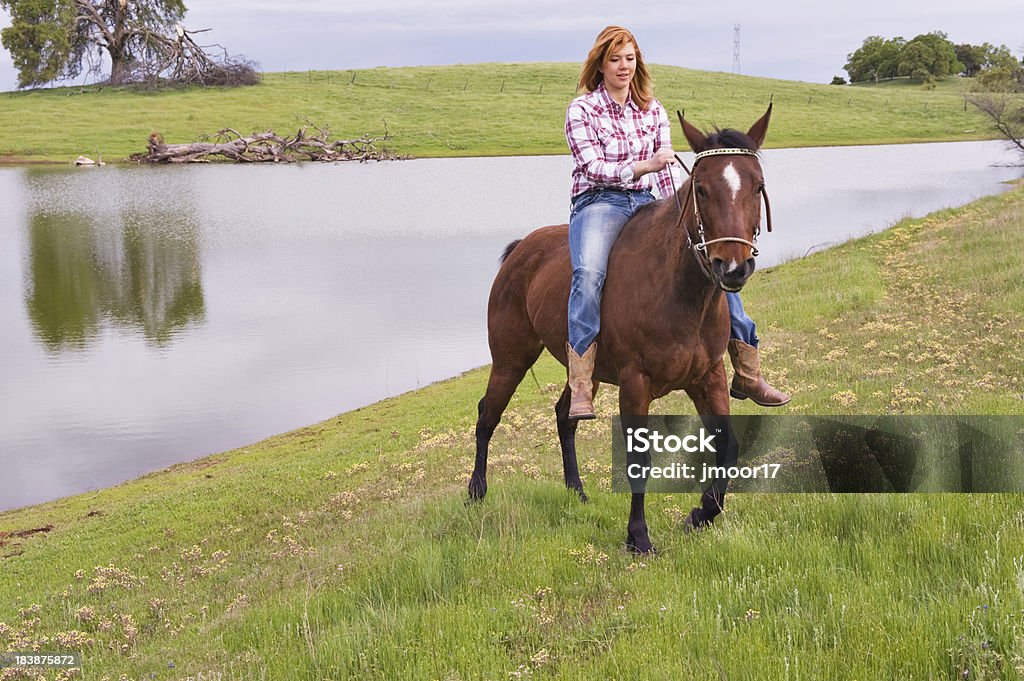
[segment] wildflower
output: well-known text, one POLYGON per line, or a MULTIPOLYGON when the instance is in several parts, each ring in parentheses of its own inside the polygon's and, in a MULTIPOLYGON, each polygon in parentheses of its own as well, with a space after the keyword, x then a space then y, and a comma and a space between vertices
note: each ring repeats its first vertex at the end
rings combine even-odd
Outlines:
POLYGON ((550 655, 546 648, 542 648, 532 656, 530 661, 536 668, 547 664, 550 660, 550 655))
POLYGON ((831 396, 831 400, 843 406, 851 406, 857 403, 857 398, 856 394, 849 390, 841 391, 831 396))

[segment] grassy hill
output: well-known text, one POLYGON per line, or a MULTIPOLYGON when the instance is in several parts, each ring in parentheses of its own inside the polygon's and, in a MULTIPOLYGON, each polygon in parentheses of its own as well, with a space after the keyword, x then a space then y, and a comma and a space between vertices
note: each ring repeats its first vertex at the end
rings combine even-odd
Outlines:
MULTIPOLYGON (((643 678, 816 679, 1017 679, 1024 670, 1024 499, 1023 495, 735 495, 713 530, 685 536, 681 524, 696 495, 652 495, 647 514, 660 555, 636 559, 622 550, 629 499, 610 492, 609 416, 615 412, 615 389, 603 388, 596 404, 602 418, 580 427, 581 466, 592 502, 584 504, 563 489, 552 407, 565 371, 547 356, 523 383, 492 443, 489 497, 481 504, 463 505, 473 454, 473 421, 487 375, 484 369, 244 448, 148 475, 134 482, 0 515, 0 650, 82 650, 88 679, 547 679, 643 678)), ((1024 262, 1016 246, 1024 213, 1024 190, 943 212, 756 274, 743 297, 762 327, 764 362, 771 382, 796 394, 792 403, 773 413, 1024 414, 1024 318, 1024 262)), ((691 413, 685 398, 673 396, 655 404, 658 413, 691 413)), ((753 413, 749 402, 733 403, 734 413, 753 413)))
MULTIPOLYGON (((488 64, 266 74, 261 85, 235 89, 189 89, 152 92, 97 87, 44 89, 0 94, 0 160, 70 161, 82 154, 113 161, 144 150, 148 134, 159 130, 170 143, 185 143, 227 127, 244 133, 271 128, 292 135, 306 119, 345 138, 384 133, 386 124, 394 151, 417 156, 566 154, 563 129, 565 107, 573 96, 579 65, 570 63, 531 64, 488 64)), ((671 113, 680 108, 699 126, 745 127, 754 121, 774 95, 775 113, 767 147, 835 145, 979 139, 991 136, 982 118, 963 102, 961 80, 952 78, 934 89, 900 80, 877 87, 844 87, 732 75, 653 65, 657 96, 671 113)))

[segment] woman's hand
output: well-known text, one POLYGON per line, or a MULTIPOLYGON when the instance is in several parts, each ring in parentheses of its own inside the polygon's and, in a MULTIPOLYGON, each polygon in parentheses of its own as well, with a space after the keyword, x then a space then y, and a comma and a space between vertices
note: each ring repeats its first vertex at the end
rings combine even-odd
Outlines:
POLYGON ((669 165, 675 163, 675 152, 669 147, 662 147, 657 150, 652 158, 644 161, 637 162, 634 167, 634 177, 640 177, 649 173, 654 173, 662 171, 669 165))

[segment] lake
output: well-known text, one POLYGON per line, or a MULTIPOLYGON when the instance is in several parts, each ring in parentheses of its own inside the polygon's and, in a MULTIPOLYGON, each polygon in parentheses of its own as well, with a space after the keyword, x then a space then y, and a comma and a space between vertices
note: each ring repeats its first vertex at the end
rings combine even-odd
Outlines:
MULTIPOLYGON (((0 169, 0 510, 112 485, 155 469, 257 441, 488 363, 485 329, 486 298, 504 245, 534 228, 567 220, 570 158, 557 157, 437 159, 372 164, 0 169)), ((759 266, 767 266, 935 210, 1001 191, 1021 170, 993 165, 1015 160, 1000 142, 766 150, 763 162, 776 231, 761 234, 759 266)))

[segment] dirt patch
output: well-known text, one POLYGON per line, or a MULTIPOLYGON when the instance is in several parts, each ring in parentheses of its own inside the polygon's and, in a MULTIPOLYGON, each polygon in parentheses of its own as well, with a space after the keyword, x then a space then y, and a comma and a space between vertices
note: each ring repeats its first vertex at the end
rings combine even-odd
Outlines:
POLYGON ((53 524, 31 529, 12 531, 0 531, 0 549, 15 539, 23 539, 41 533, 47 533, 53 530, 53 524))

